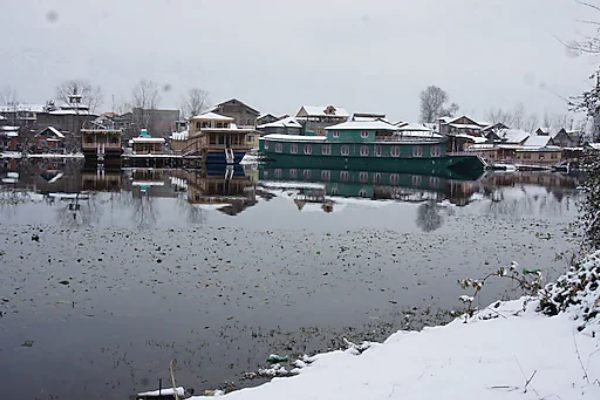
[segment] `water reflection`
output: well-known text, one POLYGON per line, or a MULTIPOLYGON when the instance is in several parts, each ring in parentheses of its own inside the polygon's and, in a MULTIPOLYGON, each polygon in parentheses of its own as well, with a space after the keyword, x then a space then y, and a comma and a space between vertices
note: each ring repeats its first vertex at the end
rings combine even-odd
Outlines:
POLYGON ((58 223, 62 226, 135 226, 139 228, 206 223, 208 216, 238 217, 259 204, 271 208, 258 214, 253 224, 263 224, 265 217, 283 215, 291 221, 295 218, 291 210, 276 210, 290 203, 301 214, 313 211, 333 215, 358 206, 369 207, 385 204, 419 204, 410 213, 416 227, 425 232, 435 231, 442 227, 447 216, 454 215, 456 206, 494 215, 516 216, 523 215, 560 214, 571 207, 582 177, 551 172, 488 173, 475 181, 457 180, 435 176, 340 170, 271 168, 267 165, 193 170, 172 170, 145 168, 122 169, 85 169, 78 160, 51 159, 47 160, 0 160, 0 186, 2 190, 1 213, 14 222, 35 223, 39 222, 58 223))

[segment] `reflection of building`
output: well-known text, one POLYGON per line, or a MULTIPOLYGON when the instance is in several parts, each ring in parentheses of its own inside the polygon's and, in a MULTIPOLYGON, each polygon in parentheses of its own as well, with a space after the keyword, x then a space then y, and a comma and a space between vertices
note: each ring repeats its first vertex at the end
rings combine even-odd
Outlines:
POLYGON ((122 188, 122 177, 121 170, 106 170, 101 169, 97 170, 84 170, 81 175, 82 185, 82 191, 107 192, 119 192, 122 188))
POLYGON ((212 170, 210 176, 205 172, 186 172, 180 171, 174 172, 186 180, 187 185, 188 201, 191 205, 212 207, 216 208, 220 211, 229 215, 235 215, 241 212, 247 208, 256 204, 257 202, 255 194, 255 182, 251 175, 246 175, 242 169, 239 168, 235 170, 223 170, 222 173, 216 174, 212 170))

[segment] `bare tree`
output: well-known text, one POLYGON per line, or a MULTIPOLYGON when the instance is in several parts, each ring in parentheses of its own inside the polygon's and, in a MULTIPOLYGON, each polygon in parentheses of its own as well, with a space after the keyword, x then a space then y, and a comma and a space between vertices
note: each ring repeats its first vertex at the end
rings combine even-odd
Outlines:
POLYGON ((539 118, 536 114, 527 112, 524 105, 521 103, 517 103, 512 110, 506 110, 499 108, 492 109, 487 112, 486 117, 491 123, 501 123, 511 128, 524 130, 530 132, 535 131, 539 126, 539 118))
POLYGON ((0 102, 4 105, 14 105, 18 104, 18 96, 16 91, 13 87, 9 86, 4 86, 0 92, 0 102))
POLYGON ((158 87, 155 83, 149 80, 140 80, 132 90, 132 100, 131 104, 133 108, 134 122, 138 128, 147 128, 152 130, 153 120, 152 122, 153 116, 152 110, 155 110, 160 101, 160 95, 158 87))
POLYGON ((80 95, 82 104, 88 105, 90 112, 94 112, 103 102, 103 96, 101 88, 98 86, 92 86, 87 80, 71 80, 60 83, 56 89, 56 98, 65 103, 69 103, 69 95, 80 95))
POLYGON ((446 116, 451 116, 455 115, 459 107, 456 103, 451 103, 450 105, 446 105, 449 100, 447 93, 442 89, 436 86, 430 86, 421 92, 420 96, 421 122, 428 123, 435 122, 438 118, 446 116))
POLYGON ((185 118, 189 118, 193 116, 201 114, 204 111, 209 107, 209 93, 206 91, 198 88, 194 88, 189 90, 182 100, 181 107, 183 114, 185 118))

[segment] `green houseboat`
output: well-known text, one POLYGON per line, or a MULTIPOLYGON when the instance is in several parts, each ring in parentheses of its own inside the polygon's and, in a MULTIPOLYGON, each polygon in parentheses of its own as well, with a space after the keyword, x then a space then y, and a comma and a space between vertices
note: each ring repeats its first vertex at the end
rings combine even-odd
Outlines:
POLYGON ((398 127, 379 119, 367 120, 353 120, 326 128, 326 134, 322 136, 305 136, 272 134, 260 138, 259 147, 262 156, 268 161, 279 167, 286 168, 314 168, 401 172, 410 172, 428 175, 448 175, 448 171, 452 171, 455 175, 462 175, 466 178, 481 175, 485 165, 482 159, 475 155, 459 155, 446 153, 446 140, 438 135, 404 135, 398 131, 398 127))

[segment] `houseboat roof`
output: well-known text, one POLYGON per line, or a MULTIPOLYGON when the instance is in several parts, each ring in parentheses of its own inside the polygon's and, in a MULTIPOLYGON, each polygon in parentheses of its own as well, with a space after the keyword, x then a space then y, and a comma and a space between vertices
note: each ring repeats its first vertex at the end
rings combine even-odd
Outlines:
POLYGON ((370 121, 349 121, 324 128, 329 131, 330 130, 378 130, 397 131, 398 127, 386 122, 379 120, 374 120, 370 121))
POLYGON ((190 118, 193 120, 213 120, 228 121, 232 121, 235 119, 234 118, 218 114, 211 111, 210 111, 190 118))
POLYGON ((286 142, 290 141, 299 142, 322 142, 327 140, 327 137, 323 136, 306 136, 296 135, 274 134, 270 134, 264 136, 259 139, 264 140, 266 139, 274 141, 282 141, 286 142))
POLYGON ((257 128, 279 128, 277 127, 284 128, 302 128, 302 125, 293 117, 288 117, 270 123, 264 124, 257 126, 257 128))

